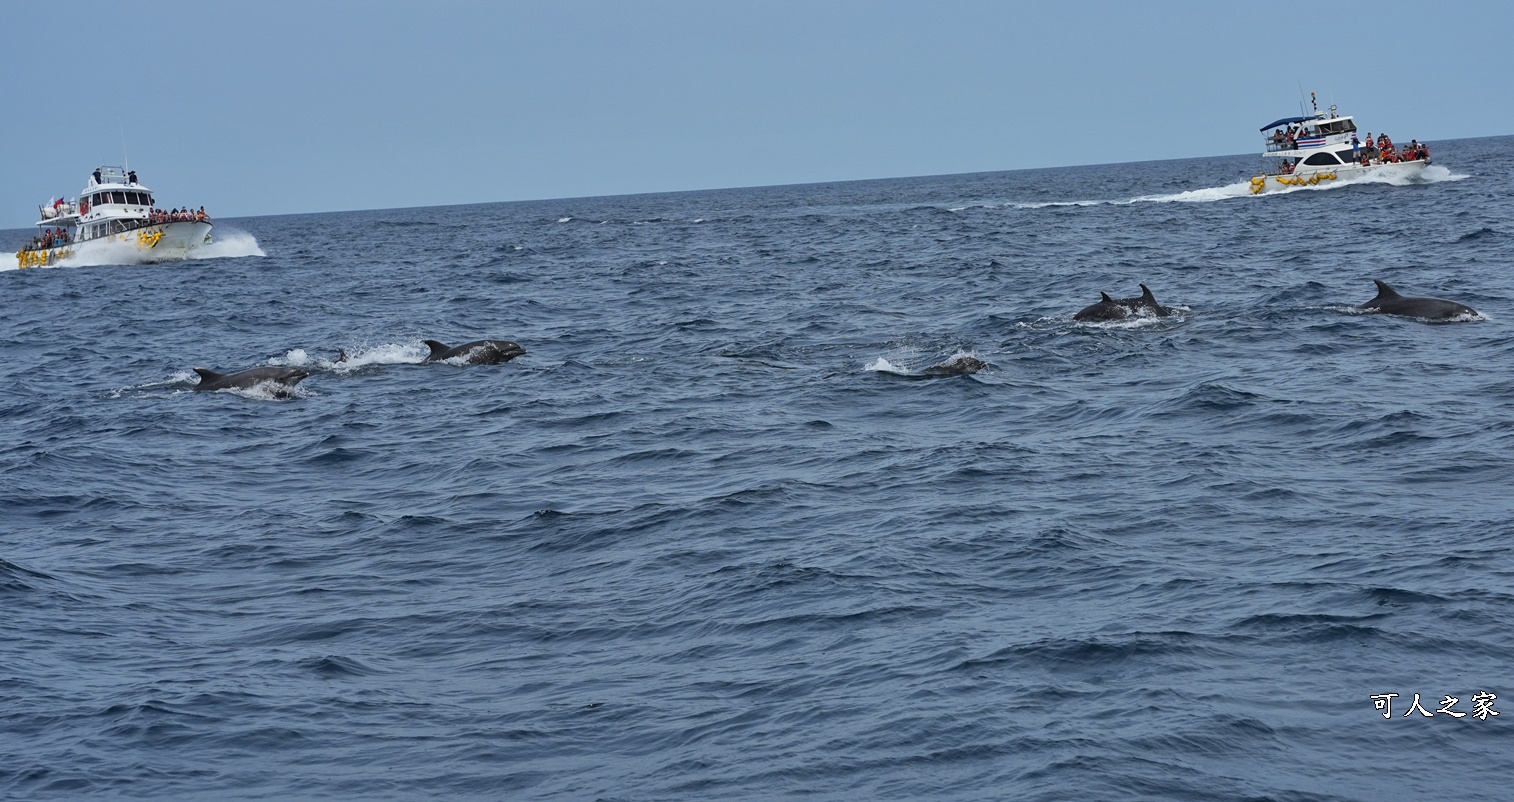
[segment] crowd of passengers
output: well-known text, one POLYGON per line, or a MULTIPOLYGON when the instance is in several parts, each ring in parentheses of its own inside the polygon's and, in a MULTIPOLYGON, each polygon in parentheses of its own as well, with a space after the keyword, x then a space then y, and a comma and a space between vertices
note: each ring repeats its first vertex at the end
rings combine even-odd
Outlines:
POLYGON ((179 208, 169 211, 154 209, 149 213, 148 223, 181 222, 202 222, 208 219, 202 205, 198 210, 191 210, 187 208, 179 208))
POLYGON ((33 237, 24 250, 31 250, 46 249, 67 244, 72 241, 67 228, 48 228, 37 236, 33 237))
MULTIPOLYGON (((1428 144, 1412 140, 1409 145, 1401 149, 1395 147, 1391 139, 1385 134, 1379 134, 1375 141, 1369 131, 1363 140, 1352 134, 1351 142, 1354 159, 1364 166, 1430 159, 1428 144)), ((1290 126, 1286 129, 1277 128, 1269 139, 1281 150, 1297 150, 1297 140, 1306 134, 1304 126, 1290 126)), ((1284 160, 1283 169, 1284 175, 1292 172, 1298 160, 1291 163, 1284 160)))

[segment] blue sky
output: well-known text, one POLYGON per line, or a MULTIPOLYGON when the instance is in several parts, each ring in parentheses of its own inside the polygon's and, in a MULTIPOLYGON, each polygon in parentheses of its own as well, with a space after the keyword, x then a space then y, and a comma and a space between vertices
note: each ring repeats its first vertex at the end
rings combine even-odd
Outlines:
POLYGON ((30 226, 36 205, 59 193, 75 196, 93 166, 129 160, 165 205, 202 205, 219 217, 366 209, 911 176, 1246 153, 1258 150, 1258 126, 1298 110, 1301 87, 1357 116, 1363 128, 1432 141, 1514 133, 1513 5, 1503 2, 1292 4, 1226 2, 1042 2, 835 0, 556 0, 552 2, 83 2, 9 4, 3 51, 2 228, 30 226), (1319 27, 1293 23, 1313 13, 1319 27))

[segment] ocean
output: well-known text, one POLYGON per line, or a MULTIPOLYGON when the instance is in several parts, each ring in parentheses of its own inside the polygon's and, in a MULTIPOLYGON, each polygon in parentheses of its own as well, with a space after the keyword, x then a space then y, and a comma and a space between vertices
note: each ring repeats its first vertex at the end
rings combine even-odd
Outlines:
MULTIPOLYGON (((0 279, 0 797, 11 799, 361 799, 1500 800, 1514 797, 1514 480, 1514 136, 1432 143, 1435 164, 1418 180, 1326 184, 1251 197, 1254 155, 733 190, 218 220, 214 258, 159 264, 7 270, 0 279), (1475 319, 1442 323, 1360 312, 1376 280, 1475 307, 1475 319), (283 365, 312 372, 286 399, 261 391, 196 393, 193 370, 283 365), (421 364, 427 338, 453 344, 484 338, 517 340, 528 353, 503 365, 421 364), (1099 324, 1072 320, 1101 293, 1132 298, 1143 283, 1175 314, 1099 324), (967 354, 988 364, 973 375, 930 376, 927 369, 967 354)), ((0 236, 12 252, 32 230, 0 236)))

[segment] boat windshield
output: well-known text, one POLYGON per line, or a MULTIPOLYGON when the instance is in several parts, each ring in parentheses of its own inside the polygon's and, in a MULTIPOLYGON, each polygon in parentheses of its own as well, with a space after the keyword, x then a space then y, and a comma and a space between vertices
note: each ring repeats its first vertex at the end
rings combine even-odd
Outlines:
POLYGON ((1317 130, 1320 135, 1329 135, 1350 133, 1357 130, 1352 118, 1341 118, 1332 120, 1320 122, 1313 127, 1317 130))

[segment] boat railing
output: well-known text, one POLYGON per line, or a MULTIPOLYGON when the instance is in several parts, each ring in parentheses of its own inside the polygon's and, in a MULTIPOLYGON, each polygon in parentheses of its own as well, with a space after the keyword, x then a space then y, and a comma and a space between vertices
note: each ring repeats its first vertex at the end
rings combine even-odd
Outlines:
POLYGON ((145 227, 157 225, 166 225, 181 222, 202 222, 213 224, 213 219, 208 215, 201 217, 197 215, 188 217, 156 219, 152 217, 130 218, 113 218, 109 221, 110 225, 110 233, 122 233, 145 227))
POLYGON ((22 247, 21 251, 44 251, 56 247, 72 244, 73 239, 66 230, 51 234, 40 234, 35 236, 22 247))
POLYGON ((127 180, 135 175, 134 171, 129 171, 117 166, 102 166, 90 175, 90 186, 113 183, 120 184, 134 183, 127 180))
POLYGON ((107 225, 107 230, 96 236, 87 236, 82 229, 77 237, 68 234, 68 229, 60 226, 56 233, 36 236, 21 249, 26 251, 39 250, 70 244, 76 240, 85 241, 133 231, 145 227, 170 224, 180 222, 202 222, 213 225, 213 220, 209 215, 197 216, 187 218, 173 219, 128 218, 112 218, 102 223, 107 225))

